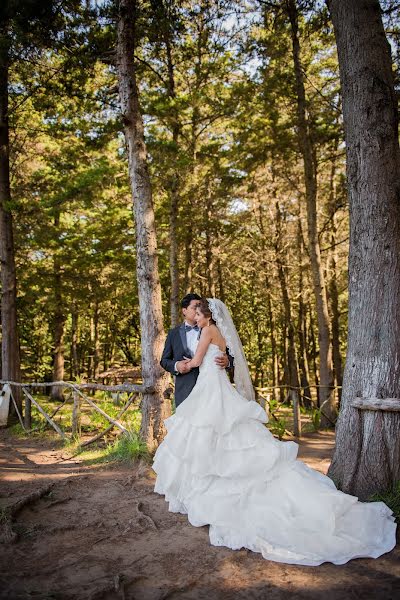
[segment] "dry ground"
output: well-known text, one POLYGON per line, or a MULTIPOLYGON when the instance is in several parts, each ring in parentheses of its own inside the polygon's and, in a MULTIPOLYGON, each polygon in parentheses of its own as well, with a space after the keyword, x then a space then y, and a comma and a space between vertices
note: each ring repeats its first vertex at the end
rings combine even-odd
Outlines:
MULTIPOLYGON (((186 599, 229 600, 233 599, 302 600, 320 599, 329 600, 392 600, 400 598, 400 547, 377 560, 355 560, 344 566, 299 567, 265 561, 261 556, 245 550, 235 551, 209 546, 207 527, 195 528, 189 525, 185 516, 169 513, 163 498, 153 493, 153 475, 145 465, 91 466, 78 459, 62 460, 67 456, 66 449, 56 448, 54 442, 15 438, 5 431, 0 431, 0 506, 7 508, 36 490, 48 490, 41 498, 31 501, 15 515, 9 535, 16 534, 14 539, 2 544, 0 552, 0 599, 88 599, 175 600, 186 599)), ((301 443, 300 456, 313 467, 326 472, 333 447, 333 433, 306 435, 301 443)))

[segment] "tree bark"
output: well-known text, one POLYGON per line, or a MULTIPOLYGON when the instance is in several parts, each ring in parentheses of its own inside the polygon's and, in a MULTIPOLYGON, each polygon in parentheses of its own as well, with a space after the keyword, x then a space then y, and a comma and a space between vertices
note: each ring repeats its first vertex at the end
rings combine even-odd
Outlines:
POLYGON ((117 67, 119 82, 119 91, 126 143, 128 148, 129 170, 133 199, 136 230, 137 276, 140 315, 142 358, 142 374, 144 385, 154 388, 154 393, 143 395, 141 436, 151 449, 163 440, 165 433, 163 420, 170 415, 170 402, 163 396, 168 384, 167 375, 161 368, 159 362, 163 347, 164 341, 161 295, 161 288, 159 279, 155 219, 150 178, 148 170, 143 121, 140 109, 139 98, 134 59, 135 45, 135 26, 137 17, 138 5, 137 0, 119 0, 118 13, 117 67))
POLYGON ((93 374, 92 376, 95 382, 98 376, 100 359, 100 352, 99 329, 99 303, 97 299, 95 301, 93 319, 93 374))
POLYGON ((298 369, 295 340, 295 333, 292 315, 291 302, 289 296, 285 268, 282 259, 282 252, 280 239, 282 228, 282 220, 279 202, 275 201, 275 238, 274 242, 276 259, 276 263, 282 296, 287 333, 287 372, 289 391, 289 396, 293 405, 294 421, 294 435, 298 437, 301 435, 301 427, 299 397, 299 386, 298 369))
POLYGON ((184 282, 184 286, 185 294, 189 293, 193 291, 192 280, 192 244, 193 246, 192 237, 192 233, 188 227, 185 237, 185 263, 184 282))
MULTIPOLYGON (((72 380, 79 375, 78 345, 78 322, 79 316, 77 308, 73 307, 71 315, 71 368, 70 366, 71 378, 72 380)), ((106 370, 106 367, 103 368, 106 370)))
MULTIPOLYGON (((333 359, 333 366, 335 379, 337 387, 337 393, 339 405, 340 407, 341 399, 341 389, 343 381, 342 368, 342 360, 340 348, 340 322, 339 299, 339 295, 337 281, 337 271, 336 267, 337 263, 334 248, 330 260, 330 266, 329 295, 332 317, 332 337, 333 359)), ((335 244, 336 238, 336 230, 331 237, 331 243, 335 244)))
POLYGON ((304 406, 312 409, 312 402, 309 378, 309 374, 308 359, 306 349, 306 314, 304 302, 303 266, 303 255, 304 251, 301 221, 301 215, 299 210, 297 233, 297 244, 299 276, 298 301, 298 322, 297 333, 299 350, 298 353, 298 360, 300 376, 300 381, 302 389, 302 401, 304 406))
MULTIPOLYGON (((176 107, 173 105, 173 112, 172 134, 174 159, 172 169, 171 177, 169 178, 170 208, 169 222, 170 226, 170 281, 171 285, 170 298, 170 305, 171 327, 177 326, 180 320, 179 297, 178 232, 179 185, 179 173, 177 169, 178 147, 181 128, 176 107)), ((168 77, 168 94, 171 99, 176 99, 174 64, 172 56, 171 39, 171 29, 169 21, 168 9, 167 5, 164 9, 165 16, 164 23, 164 39, 167 57, 168 77)))
POLYGON ((317 180, 313 148, 308 121, 303 69, 300 56, 300 46, 298 32, 298 12, 295 0, 286 0, 286 9, 290 21, 292 42, 293 61, 295 74, 297 102, 297 120, 299 147, 303 159, 307 215, 308 239, 317 316, 319 349, 320 395, 321 425, 330 428, 334 423, 336 416, 336 408, 333 387, 334 383, 333 378, 332 351, 330 337, 330 326, 326 288, 323 270, 321 264, 320 248, 317 221, 317 180))
POLYGON ((306 336, 306 340, 308 338, 307 350, 308 364, 313 366, 315 384, 316 388, 316 397, 317 405, 320 406, 320 390, 319 383, 318 370, 316 362, 316 358, 318 353, 316 345, 316 341, 314 333, 315 326, 314 325, 313 310, 311 304, 308 305, 309 323, 308 336, 306 336))
POLYGON ((210 186, 210 182, 209 181, 206 192, 205 215, 205 219, 204 223, 205 229, 205 256, 206 262, 205 266, 206 270, 205 276, 207 283, 207 293, 208 297, 216 297, 216 289, 214 275, 214 256, 212 223, 213 223, 213 204, 210 186))
MULTIPOLYGON (((0 250, 1 272, 1 319, 2 341, 2 379, 20 382, 20 354, 17 324, 17 285, 15 265, 15 255, 13 229, 13 218, 11 210, 9 125, 8 112, 8 85, 9 67, 7 22, 0 22, 0 29, 0 250)), ((14 390, 14 396, 19 410, 22 414, 22 398, 20 390, 14 390)), ((9 423, 14 423, 16 419, 15 408, 11 405, 9 415, 9 423)))
MULTIPOLYGON (((62 381, 64 378, 64 333, 65 317, 63 308, 62 285, 61 266, 59 257, 56 254, 54 258, 54 317, 53 334, 54 338, 53 363, 53 381, 62 381)), ((51 389, 51 399, 62 402, 64 398, 62 386, 53 386, 51 389)), ((55 219, 55 225, 56 231, 58 231, 60 220, 60 214, 57 209, 55 219)))
POLYGON ((356 397, 380 399, 400 399, 400 212, 399 200, 400 180, 400 154, 398 136, 398 116, 389 43, 385 36, 378 0, 364 0, 357 2, 344 2, 332 0, 328 4, 332 17, 337 43, 342 91, 347 158, 347 168, 350 214, 349 284, 349 316, 348 349, 344 377, 341 409, 337 427, 336 447, 329 474, 342 490, 366 500, 372 493, 390 489, 400 478, 400 413, 383 410, 360 410, 351 405, 356 397))

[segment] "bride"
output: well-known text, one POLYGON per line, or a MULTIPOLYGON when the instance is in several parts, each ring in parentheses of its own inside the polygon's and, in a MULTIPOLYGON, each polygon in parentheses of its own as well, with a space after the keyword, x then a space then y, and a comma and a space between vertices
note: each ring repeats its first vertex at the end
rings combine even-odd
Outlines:
POLYGON ((196 313, 201 335, 196 352, 190 363, 191 367, 201 366, 197 382, 189 396, 165 422, 168 433, 156 452, 153 467, 157 475, 155 491, 166 496, 170 511, 187 514, 190 523, 197 527, 209 524, 210 544, 236 549, 245 548, 261 553, 264 558, 280 562, 304 565, 318 565, 326 561, 339 565, 358 557, 378 557, 394 548, 396 526, 390 509, 383 502, 361 503, 354 497, 338 491, 330 479, 296 459, 298 448, 297 443, 277 441, 265 426, 267 415, 260 405, 254 401, 254 392, 240 340, 228 310, 219 299, 201 299, 196 313), (226 350, 226 345, 235 361, 235 388, 229 382, 226 372, 215 363, 215 357, 226 350))

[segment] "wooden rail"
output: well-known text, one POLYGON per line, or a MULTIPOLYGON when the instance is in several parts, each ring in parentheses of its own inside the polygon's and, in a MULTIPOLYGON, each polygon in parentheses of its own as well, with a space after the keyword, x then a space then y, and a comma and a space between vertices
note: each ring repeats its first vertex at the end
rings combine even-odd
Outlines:
POLYGON ((154 387, 135 384, 107 385, 91 383, 84 383, 80 384, 72 382, 61 381, 49 382, 38 382, 24 383, 5 380, 0 380, 0 385, 9 385, 11 390, 11 398, 21 425, 26 432, 32 431, 26 424, 30 419, 24 423, 13 394, 12 389, 14 387, 20 388, 26 398, 26 411, 30 412, 31 403, 33 404, 55 431, 65 440, 67 436, 52 418, 58 410, 58 409, 50 416, 33 396, 31 391, 35 388, 46 388, 56 386, 66 388, 71 390, 73 394, 73 404, 71 434, 71 439, 80 434, 80 408, 81 400, 90 405, 92 409, 101 414, 105 419, 109 421, 110 425, 107 429, 100 433, 90 440, 86 441, 85 446, 98 439, 115 427, 117 427, 122 433, 127 434, 128 430, 120 423, 119 419, 129 407, 137 395, 150 394, 154 392, 154 387), (119 413, 116 419, 112 418, 81 390, 97 390, 109 392, 129 393, 127 402, 119 413))

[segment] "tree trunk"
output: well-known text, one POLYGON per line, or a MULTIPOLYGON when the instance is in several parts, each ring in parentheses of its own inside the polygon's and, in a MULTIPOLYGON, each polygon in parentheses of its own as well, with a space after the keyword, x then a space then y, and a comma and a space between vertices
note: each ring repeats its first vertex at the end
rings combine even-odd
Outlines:
POLYGON ((337 147, 335 147, 332 162, 330 181, 330 196, 329 200, 330 220, 330 235, 329 240, 330 246, 328 258, 328 294, 331 313, 332 329, 333 370, 337 389, 338 403, 340 407, 341 400, 341 390, 343 378, 342 375, 342 361, 340 347, 340 323, 339 296, 337 280, 337 253, 336 249, 337 237, 336 214, 336 188, 335 184, 336 164, 336 157, 337 147))
POLYGON ((79 317, 77 308, 73 307, 71 315, 71 366, 70 371, 72 380, 79 375, 79 370, 78 351, 77 347, 78 341, 78 321, 79 317))
POLYGON ((266 239, 267 239, 264 222, 264 213, 262 203, 258 200, 255 204, 255 210, 257 222, 260 230, 261 237, 260 242, 261 246, 260 251, 262 268, 263 268, 265 283, 265 290, 266 312, 268 320, 268 326, 270 334, 271 352, 271 375, 273 391, 272 396, 275 401, 276 397, 276 386, 279 385, 279 368, 277 346, 275 321, 272 306, 271 286, 269 276, 269 265, 267 259, 267 250, 266 239))
POLYGON ((117 56, 117 67, 119 82, 119 91, 126 143, 128 148, 129 172, 134 203, 134 214, 136 229, 137 275, 141 332, 142 364, 142 374, 144 385, 154 388, 154 393, 144 394, 142 402, 142 413, 141 436, 151 449, 163 440, 166 431, 162 421, 170 415, 170 402, 163 396, 169 381, 167 374, 161 368, 159 363, 164 341, 161 295, 161 288, 159 279, 155 222, 151 185, 148 169, 143 122, 140 107, 134 60, 135 44, 135 27, 137 16, 138 4, 136 0, 119 0, 117 56))
MULTIPOLYGON (((61 303, 55 307, 56 308, 54 316, 54 343, 53 366, 53 381, 62 381, 64 378, 64 330, 65 318, 63 313, 61 303)), ((57 401, 62 401, 64 397, 63 394, 63 388, 60 386, 53 386, 51 389, 51 398, 57 401)))
POLYGON ((299 397, 299 387, 298 370, 295 341, 295 334, 291 311, 291 302, 289 296, 284 265, 282 261, 282 255, 280 238, 282 230, 282 222, 281 213, 278 200, 275 203, 275 239, 274 243, 276 258, 277 271, 281 289, 287 332, 287 372, 289 391, 289 396, 293 405, 294 421, 294 435, 299 437, 301 433, 301 427, 299 397))
MULTIPOLYGON (((17 322, 17 286, 15 266, 15 257, 13 231, 13 219, 11 209, 9 144, 8 99, 8 72, 9 68, 7 23, 1 23, 0 30, 0 250, 1 272, 1 321, 2 343, 2 379, 20 382, 20 355, 17 322)), ((20 391, 15 388, 13 393, 19 409, 22 414, 22 399, 20 391)), ((15 408, 11 404, 9 415, 9 424, 16 422, 15 408)))
MULTIPOLYGON (((180 320, 179 299, 179 276, 178 253, 178 219, 179 197, 179 174, 177 165, 180 130, 180 126, 177 109, 174 104, 173 109, 173 122, 172 129, 173 149, 174 159, 172 169, 173 171, 169 180, 170 204, 170 217, 169 221, 170 225, 170 277, 171 287, 170 296, 170 305, 171 327, 177 326, 180 320)), ((170 98, 176 99, 174 67, 172 56, 170 33, 169 15, 167 14, 168 8, 164 6, 165 16, 164 38, 166 49, 168 73, 168 94, 170 98)))
POLYGON ((300 47, 298 33, 298 11, 296 5, 296 0, 286 0, 286 8, 291 27, 293 61, 295 74, 297 102, 297 117, 299 148, 303 158, 307 211, 308 240, 311 263, 311 267, 317 314, 319 350, 320 392, 321 425, 326 427, 334 425, 336 415, 336 410, 333 386, 333 371, 328 306, 325 282, 321 261, 317 222, 317 182, 314 155, 308 121, 303 70, 300 57, 300 47))
MULTIPOLYGON (((338 387, 337 392, 339 407, 341 402, 341 389, 343 381, 342 370, 342 360, 340 348, 340 322, 339 301, 339 297, 337 281, 337 277, 335 249, 334 248, 330 260, 329 268, 330 270, 329 291, 329 295, 332 317, 332 337, 333 359, 333 364, 335 380, 338 387)), ((331 238, 331 242, 333 245, 336 241, 336 229, 331 238)))
POLYGON ((216 289, 214 275, 214 253, 212 235, 213 235, 212 228, 212 223, 213 205, 210 187, 210 183, 206 192, 205 219, 204 223, 205 229, 205 248, 206 270, 205 277, 207 281, 207 297, 215 297, 216 293, 216 289))
POLYGON ((301 223, 301 215, 299 213, 297 233, 297 249, 299 261, 298 266, 299 270, 298 307, 298 325, 297 329, 299 349, 298 356, 300 379, 302 390, 302 404, 308 408, 312 408, 312 402, 309 378, 308 360, 306 350, 306 338, 305 334, 306 328, 306 315, 304 301, 303 268, 303 254, 304 250, 301 223))
MULTIPOLYGON (((64 378, 64 333, 65 317, 63 308, 62 285, 61 267, 59 258, 56 253, 54 260, 54 325, 53 334, 54 338, 53 363, 53 381, 62 381, 64 378)), ((53 386, 51 389, 51 399, 62 402, 64 398, 62 386, 53 386)), ((57 232, 60 224, 60 214, 57 208, 55 219, 55 227, 57 232)))
POLYGON ((276 331, 274 315, 272 309, 272 304, 270 283, 268 275, 265 273, 266 295, 266 311, 268 319, 268 324, 270 333, 271 353, 271 369, 273 393, 272 394, 273 399, 275 400, 277 391, 276 387, 279 385, 279 368, 276 335, 276 331))
POLYGON ((329 474, 342 490, 366 500, 372 493, 390 489, 400 478, 400 413, 381 410, 360 410, 350 405, 355 398, 400 399, 400 213, 399 200, 400 178, 400 154, 398 136, 398 117, 390 51, 383 27, 378 0, 365 0, 351 3, 332 0, 328 4, 331 12, 338 49, 346 143, 350 217, 349 280, 349 318, 348 349, 344 377, 341 409, 337 429, 336 448, 329 474))
POLYGON ((171 284, 170 299, 170 309, 171 327, 176 327, 180 321, 179 298, 179 277, 178 254, 178 240, 177 236, 178 220, 178 192, 176 184, 172 184, 170 191, 170 250, 169 255, 170 261, 170 280, 171 284))

